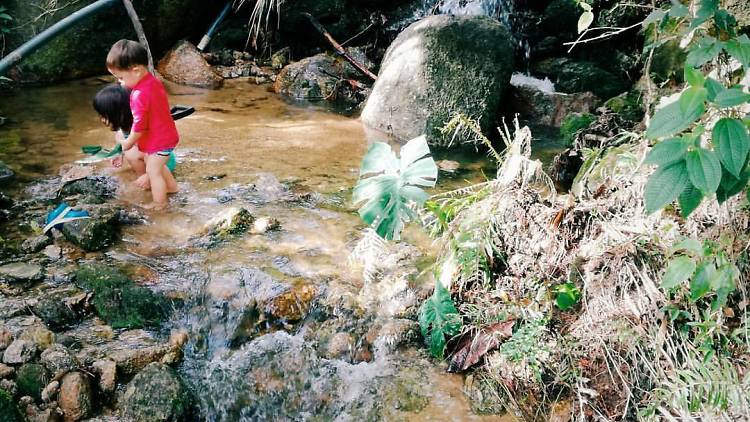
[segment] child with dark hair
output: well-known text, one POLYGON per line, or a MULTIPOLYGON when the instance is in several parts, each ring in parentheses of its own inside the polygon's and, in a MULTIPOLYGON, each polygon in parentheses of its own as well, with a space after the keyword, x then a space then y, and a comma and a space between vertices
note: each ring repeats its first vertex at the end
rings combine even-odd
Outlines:
MULTIPOLYGON (((128 138, 133 124, 133 117, 130 107, 130 90, 118 84, 114 84, 101 89, 95 96, 93 100, 93 107, 100 116, 103 123, 110 127, 112 131, 116 132, 115 138, 118 143, 128 138)), ((145 155, 135 146, 112 160, 112 166, 121 167, 124 155, 125 159, 136 174, 137 178, 136 184, 145 189, 149 189, 150 185, 146 172, 145 155)), ((172 152, 167 165, 170 171, 174 168, 176 160, 172 152)))
POLYGON ((131 89, 129 105, 133 116, 133 123, 128 137, 118 141, 126 152, 136 146, 145 156, 145 173, 150 184, 153 200, 151 208, 162 209, 167 206, 167 192, 177 192, 176 181, 167 167, 170 155, 179 141, 179 136, 171 115, 166 91, 161 82, 150 73, 147 68, 148 61, 146 49, 137 42, 123 39, 113 45, 107 57, 106 64, 110 73, 115 76, 122 85, 131 89))

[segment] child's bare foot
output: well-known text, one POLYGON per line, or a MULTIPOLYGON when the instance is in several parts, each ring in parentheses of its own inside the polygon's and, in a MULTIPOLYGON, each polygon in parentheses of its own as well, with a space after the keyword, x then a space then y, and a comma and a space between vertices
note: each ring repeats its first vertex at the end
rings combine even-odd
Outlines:
POLYGON ((135 185, 144 190, 150 190, 150 183, 148 175, 144 173, 144 174, 138 177, 134 182, 135 185))
POLYGON ((178 193, 179 192, 179 188, 175 186, 173 189, 169 189, 168 187, 167 193, 170 194, 178 193))
POLYGON ((160 203, 153 202, 146 204, 142 205, 142 209, 143 208, 147 210, 162 211, 166 209, 168 204, 164 203, 160 203))

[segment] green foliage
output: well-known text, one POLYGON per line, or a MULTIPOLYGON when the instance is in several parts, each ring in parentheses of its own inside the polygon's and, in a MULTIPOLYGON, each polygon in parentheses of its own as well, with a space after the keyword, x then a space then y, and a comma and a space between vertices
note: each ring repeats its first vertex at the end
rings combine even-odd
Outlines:
POLYGON ((588 128, 596 119, 591 113, 584 113, 582 114, 571 114, 565 117, 560 128, 560 134, 565 144, 566 145, 571 146, 575 140, 576 135, 582 130, 588 128))
POLYGON ((41 398, 41 392, 50 380, 50 377, 45 367, 39 364, 29 363, 30 364, 25 364, 19 368, 16 378, 16 382, 18 387, 18 392, 19 396, 30 396, 38 400, 41 398))
POLYGON ((17 402, 13 397, 4 390, 0 388, 0 415, 2 415, 2 420, 5 422, 20 422, 25 420, 22 416, 16 404, 17 402))
POLYGON ((422 304, 419 311, 419 323, 423 337, 429 340, 431 353, 436 357, 443 358, 446 341, 446 336, 451 337, 457 335, 461 330, 462 325, 461 318, 456 309, 451 298, 450 292, 437 281, 433 295, 422 304))
POLYGON ((398 240, 405 224, 416 218, 415 207, 421 207, 428 198, 428 194, 420 187, 434 187, 437 177, 437 167, 431 156, 425 137, 421 136, 410 141, 401 147, 401 159, 397 158, 389 145, 384 143, 375 143, 371 146, 363 159, 360 172, 360 179, 354 189, 353 200, 354 204, 364 203, 359 210, 359 214, 363 221, 374 228, 383 239, 398 240))
POLYGON ((567 310, 578 303, 581 298, 581 292, 575 284, 571 282, 568 282, 557 286, 556 285, 553 291, 555 295, 555 302, 558 308, 563 311, 567 310))
POLYGON ((690 335, 706 359, 710 359, 718 350, 725 353, 728 336, 723 325, 720 321, 722 317, 722 308, 726 306, 729 296, 736 290, 739 279, 739 271, 736 265, 728 259, 727 254, 715 243, 710 241, 700 242, 694 239, 687 239, 674 246, 675 256, 670 260, 661 282, 661 287, 674 297, 674 301, 663 309, 673 324, 683 320, 688 321, 680 326, 683 332, 690 335))
POLYGON ((499 348, 499 352, 511 362, 521 362, 526 363, 532 370, 538 382, 541 381, 544 359, 549 352, 541 338, 547 333, 547 325, 548 321, 545 317, 528 321, 519 327, 512 337, 503 343, 499 348))
POLYGON ((674 31, 673 37, 690 40, 684 74, 687 85, 678 100, 664 106, 655 113, 646 132, 646 137, 656 140, 667 138, 656 143, 644 164, 659 166, 649 180, 645 192, 646 211, 652 213, 678 199, 682 216, 687 217, 695 210, 704 198, 715 197, 721 203, 741 192, 748 183, 747 167, 750 150, 750 135, 740 107, 750 102, 750 94, 746 85, 732 85, 735 80, 740 80, 750 66, 750 37, 736 35, 736 20, 714 0, 702 0, 697 8, 691 9, 678 2, 673 2, 669 10, 655 10, 643 24, 664 32, 674 31), (742 71, 735 74, 716 72, 723 77, 721 81, 706 76, 712 69, 724 66, 733 59, 743 66, 742 71), (714 127, 710 133, 704 133, 703 127, 714 127), (692 38, 686 37, 692 30, 692 38), (692 134, 684 133, 692 128, 692 134))

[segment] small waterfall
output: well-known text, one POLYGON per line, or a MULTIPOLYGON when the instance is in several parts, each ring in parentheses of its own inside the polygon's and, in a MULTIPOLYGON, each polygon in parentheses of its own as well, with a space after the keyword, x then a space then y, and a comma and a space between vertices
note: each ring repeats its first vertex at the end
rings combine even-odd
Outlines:
POLYGON ((482 15, 491 17, 498 20, 511 30, 511 17, 514 10, 514 0, 443 0, 439 2, 437 10, 442 14, 463 15, 482 15))

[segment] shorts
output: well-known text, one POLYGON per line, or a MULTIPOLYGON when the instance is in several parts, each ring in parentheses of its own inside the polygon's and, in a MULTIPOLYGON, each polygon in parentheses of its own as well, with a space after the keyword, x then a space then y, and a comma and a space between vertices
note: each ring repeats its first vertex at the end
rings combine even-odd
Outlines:
POLYGON ((166 148, 168 149, 161 150, 156 152, 155 154, 160 156, 167 157, 171 155, 174 149, 175 148, 166 148))

